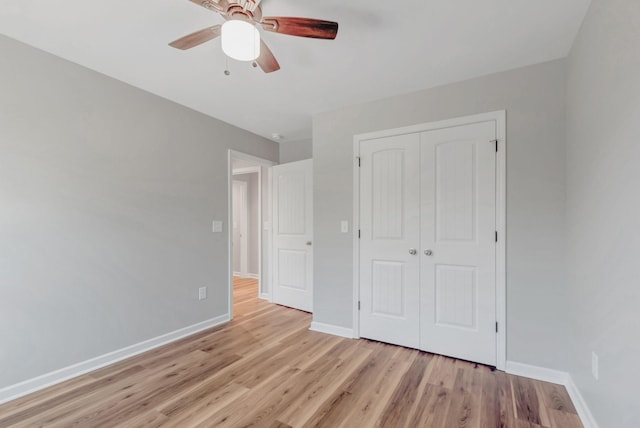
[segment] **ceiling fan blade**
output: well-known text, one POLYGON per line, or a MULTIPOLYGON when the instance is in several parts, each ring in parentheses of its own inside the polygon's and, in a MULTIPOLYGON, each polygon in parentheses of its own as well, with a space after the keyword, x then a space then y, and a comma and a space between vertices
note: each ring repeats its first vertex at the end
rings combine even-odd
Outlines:
POLYGON ((170 43, 169 45, 177 49, 186 50, 194 47, 216 38, 220 36, 221 32, 221 25, 217 25, 193 33, 176 40, 170 43))
POLYGON ((193 3, 203 7, 209 10, 211 10, 217 12, 224 12, 224 8, 220 4, 220 0, 189 0, 193 3))
POLYGON ((280 66, 278 62, 274 56, 272 52, 265 43, 261 39, 260 52, 260 56, 256 60, 261 69, 266 73, 270 73, 279 70, 280 66))
POLYGON ((338 31, 338 23, 336 22, 307 18, 286 17, 266 17, 262 19, 261 24, 265 30, 278 33, 302 37, 325 39, 335 39, 338 31))

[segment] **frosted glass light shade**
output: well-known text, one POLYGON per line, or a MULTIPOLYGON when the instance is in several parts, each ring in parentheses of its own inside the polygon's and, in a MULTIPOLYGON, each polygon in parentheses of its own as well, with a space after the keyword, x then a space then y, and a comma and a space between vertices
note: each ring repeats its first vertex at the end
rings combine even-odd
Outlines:
POLYGON ((255 26, 247 22, 240 20, 231 20, 224 23, 221 30, 221 43, 223 52, 228 56, 239 61, 252 61, 259 57, 260 53, 260 35, 255 26))

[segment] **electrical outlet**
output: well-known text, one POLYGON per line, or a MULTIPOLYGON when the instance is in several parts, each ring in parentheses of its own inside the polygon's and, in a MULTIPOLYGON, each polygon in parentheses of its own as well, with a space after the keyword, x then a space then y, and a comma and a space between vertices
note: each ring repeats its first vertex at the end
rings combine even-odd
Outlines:
POLYGON ((347 220, 343 220, 342 222, 341 220, 341 233, 348 233, 349 231, 349 223, 347 220))
POLYGON ((199 290, 199 297, 198 295, 199 300, 203 300, 207 298, 207 287, 200 287, 199 290))
POLYGON ((214 220, 212 225, 212 229, 214 233, 221 233, 223 230, 223 222, 214 220))
POLYGON ((598 355, 594 352, 592 352, 592 374, 595 380, 599 380, 599 359, 598 355))

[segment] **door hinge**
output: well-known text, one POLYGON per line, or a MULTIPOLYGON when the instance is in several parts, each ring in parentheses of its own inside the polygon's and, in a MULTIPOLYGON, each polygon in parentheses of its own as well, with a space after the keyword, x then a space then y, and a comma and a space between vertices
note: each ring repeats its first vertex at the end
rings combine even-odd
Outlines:
POLYGON ((361 303, 362 302, 358 301, 358 311, 360 311, 361 307, 361 303))
POLYGON ((495 325, 496 332, 497 334, 499 330, 498 327, 498 323, 497 321, 495 325))
POLYGON ((361 167, 361 157, 356 157, 358 163, 358 167, 361 167))
POLYGON ((359 228, 358 233, 358 239, 362 238, 361 237, 361 231, 359 228))
POLYGON ((498 233, 499 232, 495 231, 495 241, 497 244, 498 240, 498 233))
POLYGON ((495 144, 495 151, 498 152, 498 141, 496 138, 495 140, 491 140, 491 142, 495 144))

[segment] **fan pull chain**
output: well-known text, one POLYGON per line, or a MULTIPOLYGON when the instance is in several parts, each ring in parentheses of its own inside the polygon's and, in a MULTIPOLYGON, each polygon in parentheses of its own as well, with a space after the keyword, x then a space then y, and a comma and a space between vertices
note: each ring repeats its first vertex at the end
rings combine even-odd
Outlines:
MULTIPOLYGON (((256 51, 256 41, 254 38, 253 42, 254 54, 256 51)), ((257 68, 257 63, 254 59, 254 61, 252 61, 252 66, 253 68, 257 68)))
POLYGON ((229 67, 228 58, 225 54, 225 58, 226 66, 224 72, 225 76, 228 76, 232 73, 229 71, 229 67))

